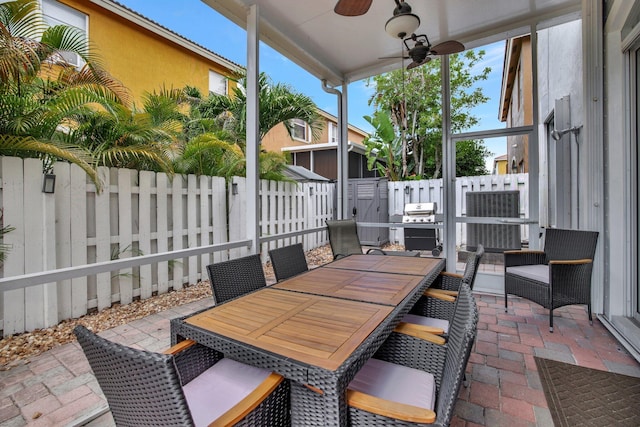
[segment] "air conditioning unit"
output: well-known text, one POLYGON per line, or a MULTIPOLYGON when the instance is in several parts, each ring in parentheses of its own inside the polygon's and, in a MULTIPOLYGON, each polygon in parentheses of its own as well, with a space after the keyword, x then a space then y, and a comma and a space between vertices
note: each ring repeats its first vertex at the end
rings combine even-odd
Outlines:
MULTIPOLYGON (((520 225, 504 224, 469 224, 467 226, 467 250, 475 252, 478 244, 482 244, 487 252, 502 252, 506 250, 516 250, 521 249, 521 232, 520 225)), ((488 192, 466 192, 466 217, 494 217, 519 218, 520 214, 519 200, 520 196, 519 191, 492 191, 488 192)))

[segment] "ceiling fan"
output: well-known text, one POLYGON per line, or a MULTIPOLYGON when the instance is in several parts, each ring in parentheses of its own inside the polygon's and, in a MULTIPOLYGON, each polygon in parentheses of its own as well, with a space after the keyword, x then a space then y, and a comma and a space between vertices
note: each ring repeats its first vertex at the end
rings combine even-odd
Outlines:
POLYGON ((334 8, 334 12, 340 15, 345 16, 359 16, 365 14, 369 9, 372 3, 372 0, 339 0, 334 8))
MULTIPOLYGON (((422 65, 430 61, 433 55, 443 55, 461 52, 465 49, 462 43, 455 41, 448 41, 432 46, 425 34, 417 35, 415 33, 420 24, 420 19, 417 15, 413 14, 411 6, 403 0, 395 0, 396 5, 392 16, 385 25, 385 30, 391 37, 402 39, 407 51, 407 56, 403 56, 403 59, 412 59, 412 62, 406 67, 409 69, 422 65), (409 47, 408 43, 410 41, 414 42, 414 47, 409 47), (412 35, 406 38, 407 34, 412 35)), ((334 9, 335 13, 345 16, 357 16, 365 14, 371 6, 372 0, 338 0, 334 9)))
POLYGON ((407 65, 406 69, 411 69, 425 64, 431 60, 434 56, 451 54, 464 51, 465 48, 463 44, 457 41, 448 41, 432 46, 425 34, 419 35, 413 34, 402 41, 407 50, 406 55, 382 57, 380 59, 396 58, 409 59, 413 61, 407 65), (414 47, 409 47, 408 42, 414 42, 414 47))
POLYGON ((418 35, 412 34, 411 36, 406 38, 403 42, 408 52, 408 56, 404 58, 411 58, 412 62, 406 66, 408 70, 425 64, 431 60, 432 56, 441 55, 446 55, 464 51, 465 48, 463 44, 457 41, 452 40, 443 42, 436 45, 432 46, 425 34, 418 35), (414 45, 411 49, 409 46, 407 41, 413 41, 414 45))

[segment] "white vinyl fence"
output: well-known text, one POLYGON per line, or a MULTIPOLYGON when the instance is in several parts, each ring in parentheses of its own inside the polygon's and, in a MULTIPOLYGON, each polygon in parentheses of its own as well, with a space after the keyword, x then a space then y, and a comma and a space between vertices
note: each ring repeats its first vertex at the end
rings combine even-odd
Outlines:
MULTIPOLYGON (((246 178, 234 177, 228 185, 223 178, 190 175, 171 178, 162 173, 121 169, 99 168, 105 189, 98 195, 81 168, 61 162, 55 164, 56 185, 54 194, 42 193, 42 165, 40 160, 0 157, 0 206, 3 224, 16 228, 4 236, 3 243, 10 245, 7 259, 0 269, 0 277, 11 278, 46 271, 61 271, 70 267, 106 263, 115 260, 182 250, 189 253, 177 259, 162 255, 162 261, 125 263, 136 266, 109 272, 110 265, 93 274, 54 282, 4 290, 0 286, 0 328, 5 336, 57 324, 60 320, 82 316, 93 309, 102 310, 116 302, 126 304, 137 298, 144 299, 206 279, 206 264, 247 255, 249 249, 243 246, 192 255, 189 249, 246 240, 246 178)), ((275 240, 269 237, 324 227, 325 221, 334 217, 335 183, 294 183, 262 180, 260 184, 260 210, 261 256, 265 262, 270 249, 300 242, 309 250, 329 243, 325 230, 275 240)), ((528 216, 528 179, 527 174, 457 178, 457 216, 465 216, 465 192, 472 191, 520 190, 521 217, 528 216)), ((442 213, 442 180, 389 182, 389 214, 402 214, 405 203, 435 201, 442 213)), ((403 243, 402 229, 391 228, 390 241, 403 243)), ((465 240, 466 224, 457 224, 458 244, 465 240)))
MULTIPOLYGON (((493 175, 470 177, 460 177, 456 179, 456 217, 466 217, 466 193, 470 191, 478 192, 485 191, 497 191, 516 190, 520 192, 520 218, 528 218, 530 213, 528 194, 529 187, 528 174, 493 175)), ((442 178, 433 180, 403 181, 389 182, 389 215, 402 215, 405 203, 432 202, 437 202, 438 213, 443 213, 443 199, 444 191, 442 178)), ((457 223, 456 228, 456 245, 459 247, 467 243, 467 228, 465 223, 457 223)), ((402 228, 390 228, 390 241, 404 244, 404 234, 402 228)), ((529 227, 521 226, 521 236, 523 240, 528 240, 528 231, 529 227)))
MULTIPOLYGON (((99 168, 105 189, 98 195, 80 168, 61 162, 55 164, 56 185, 54 194, 42 193, 42 165, 40 160, 0 157, 2 223, 16 228, 4 236, 4 243, 10 245, 8 256, 0 272, 0 277, 9 277, 138 256, 246 239, 245 227, 246 201, 245 178, 234 177, 228 189, 224 178, 189 175, 169 178, 166 174, 135 170, 99 168)), ((127 304, 135 298, 142 299, 206 279, 206 264, 244 255, 249 251, 243 247, 156 263, 19 289, 0 292, 0 328, 5 336, 57 324, 60 320, 82 316, 95 307, 100 311, 116 302, 127 304)), ((291 183, 260 181, 260 217, 262 237, 323 226, 325 220, 334 216, 335 183, 291 183)), ((308 250, 326 244, 328 238, 325 231, 262 243, 261 252, 264 261, 269 249, 299 241, 308 250)))

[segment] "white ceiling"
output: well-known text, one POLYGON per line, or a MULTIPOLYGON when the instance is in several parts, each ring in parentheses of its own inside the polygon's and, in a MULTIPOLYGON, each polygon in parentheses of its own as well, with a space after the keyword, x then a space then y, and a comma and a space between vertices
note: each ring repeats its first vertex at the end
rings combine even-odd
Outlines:
MULTIPOLYGON (((400 65, 400 59, 379 59, 383 57, 400 55, 402 41, 388 36, 384 31, 385 23, 392 15, 396 3, 392 0, 374 0, 367 14, 357 17, 345 17, 333 13, 336 0, 201 0, 240 26, 246 29, 247 9, 252 4, 258 4, 260 19, 260 39, 320 79, 326 79, 330 85, 337 86, 345 82, 355 81, 396 68, 400 65)), ((416 34, 426 34, 433 45, 449 40, 459 40, 469 49, 495 41, 529 32, 530 24, 555 23, 579 16, 581 0, 406 0, 422 21, 416 34)))

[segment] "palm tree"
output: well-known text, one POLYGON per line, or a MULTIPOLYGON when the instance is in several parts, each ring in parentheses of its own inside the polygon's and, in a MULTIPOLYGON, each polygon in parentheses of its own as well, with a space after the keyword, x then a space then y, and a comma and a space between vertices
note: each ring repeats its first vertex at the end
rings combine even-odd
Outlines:
POLYGON ((227 178, 244 174, 246 164, 244 154, 239 145, 219 139, 214 133, 204 133, 189 140, 186 144, 183 153, 175 162, 175 169, 177 173, 216 176, 221 176, 227 178))
MULTIPOLYGON (((281 83, 273 84, 265 73, 261 73, 259 77, 259 136, 260 140, 273 128, 282 123, 287 130, 289 136, 293 138, 293 119, 299 119, 305 121, 310 126, 313 138, 318 138, 322 129, 322 123, 315 104, 311 98, 303 94, 296 92, 287 85, 281 83)), ((215 119, 221 128, 222 134, 216 133, 219 138, 238 144, 244 149, 246 138, 246 75, 241 75, 233 79, 236 83, 231 96, 215 94, 195 105, 195 113, 202 119, 215 119)), ((260 174, 261 179, 287 180, 282 172, 288 160, 283 154, 262 152, 259 154, 260 174)))
POLYGON ((183 132, 184 123, 188 121, 188 116, 181 111, 185 102, 182 90, 163 89, 158 92, 148 93, 144 96, 142 110, 135 107, 130 109, 123 105, 113 104, 110 111, 88 111, 76 120, 77 124, 68 134, 68 140, 85 148, 94 154, 96 165, 159 171, 173 174, 173 161, 179 156, 186 138, 183 132))
POLYGON ((108 112, 113 110, 113 105, 128 102, 128 95, 124 87, 100 67, 98 59, 91 53, 84 33, 74 27, 60 26, 47 27, 36 0, 17 0, 0 4, 0 154, 43 158, 45 171, 55 159, 63 159, 78 165, 88 174, 99 189, 100 184, 91 153, 82 147, 70 143, 65 134, 76 124, 75 118, 86 114, 95 105, 99 105, 108 112), (72 52, 81 57, 86 64, 79 70, 69 66, 62 60, 62 52, 72 52))
MULTIPOLYGON (((318 137, 323 127, 315 104, 311 98, 306 95, 296 92, 286 84, 279 83, 273 84, 265 73, 260 73, 259 80, 259 136, 260 140, 273 128, 281 123, 285 126, 290 136, 293 137, 293 119, 299 119, 305 121, 310 127, 314 138, 318 137)), ((233 79, 237 83, 231 96, 213 94, 197 107, 203 117, 216 118, 223 114, 225 119, 224 123, 225 129, 233 129, 242 139, 246 139, 246 74, 233 79)))

